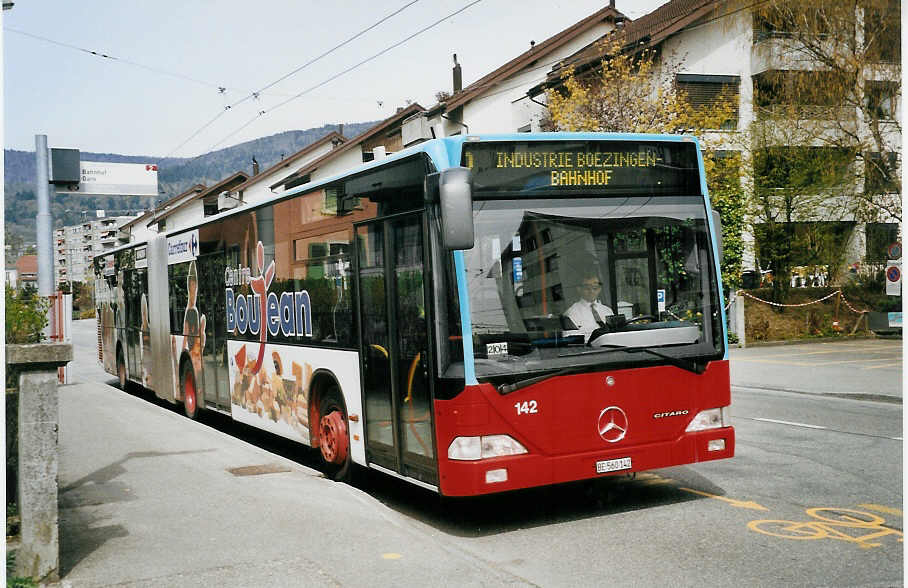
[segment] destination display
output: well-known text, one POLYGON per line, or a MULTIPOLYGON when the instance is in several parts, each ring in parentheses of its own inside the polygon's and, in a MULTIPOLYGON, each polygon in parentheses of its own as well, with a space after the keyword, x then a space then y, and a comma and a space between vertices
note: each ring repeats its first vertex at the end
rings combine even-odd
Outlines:
POLYGON ((693 195, 701 193, 697 155, 694 142, 665 143, 631 141, 565 142, 528 142, 488 142, 464 145, 462 165, 473 169, 475 193, 480 194, 487 192, 572 192, 593 190, 597 193, 675 195, 693 195))

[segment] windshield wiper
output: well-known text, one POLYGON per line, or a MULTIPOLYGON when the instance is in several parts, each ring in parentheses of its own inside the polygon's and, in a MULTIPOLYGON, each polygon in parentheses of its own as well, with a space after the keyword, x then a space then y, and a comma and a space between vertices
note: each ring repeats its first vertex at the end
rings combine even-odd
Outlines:
MULTIPOLYGON (((644 352, 665 360, 671 365, 699 375, 705 372, 705 365, 695 361, 674 357, 654 350, 648 347, 633 347, 617 345, 602 345, 602 351, 562 355, 558 357, 576 357, 598 353, 608 353, 616 351, 624 351, 630 353, 637 353, 644 352)), ((573 366, 531 378, 520 380, 511 384, 503 384, 497 387, 500 394, 507 394, 553 377, 591 371, 597 368, 609 366, 609 362, 600 362, 595 364, 588 364, 577 366, 573 366)))

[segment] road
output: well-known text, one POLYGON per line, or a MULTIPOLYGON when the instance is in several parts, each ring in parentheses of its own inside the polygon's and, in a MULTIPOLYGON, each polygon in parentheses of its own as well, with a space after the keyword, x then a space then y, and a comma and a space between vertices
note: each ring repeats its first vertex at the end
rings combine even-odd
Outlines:
POLYGON ((448 500, 373 472, 351 487, 320 480, 313 451, 210 415, 193 424, 145 394, 126 394, 108 386, 114 380, 94 363, 94 322, 79 321, 75 329, 76 380, 91 383, 81 400, 61 389, 61 483, 66 511, 61 517, 64 579, 74 585, 122 582, 129 584, 240 585, 253 581, 270 584, 399 585, 403 584, 572 586, 664 584, 674 586, 890 586, 903 584, 901 341, 865 341, 849 349, 819 345, 746 349, 733 351, 733 421, 737 434, 736 458, 597 481, 467 500, 448 500), (129 442, 132 453, 170 447, 184 434, 211 456, 192 460, 181 456, 119 464, 116 475, 133 495, 119 504, 100 491, 83 500, 86 477, 77 459, 76 442, 90 431, 97 446, 129 442), (290 464, 286 472, 256 477, 255 500, 273 500, 283 511, 248 504, 248 488, 216 474, 236 451, 233 461, 258 459, 290 464), (154 498, 142 499, 142 480, 155 480, 167 475, 172 485, 184 483, 203 496, 190 513, 180 512, 185 491, 154 484, 154 498), (890 367, 863 371, 860 390, 838 371, 876 365, 882 353, 890 367), (135 428, 145 422, 161 431, 160 447, 144 447, 135 428), (96 417, 85 407, 100 399, 118 407, 96 417), (309 572, 310 583, 281 575, 300 569, 309 572), (143 520, 140 509, 152 504, 157 521, 143 520), (159 508, 168 491, 173 495, 172 510, 159 508), (129 412, 131 422, 111 418, 129 412), (104 514, 103 525, 95 522, 99 508, 104 514), (816 378, 827 378, 827 386, 816 386, 816 378))

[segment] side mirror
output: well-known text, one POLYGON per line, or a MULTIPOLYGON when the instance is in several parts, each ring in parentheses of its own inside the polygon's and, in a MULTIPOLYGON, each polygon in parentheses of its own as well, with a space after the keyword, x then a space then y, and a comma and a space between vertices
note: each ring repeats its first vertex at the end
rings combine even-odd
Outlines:
POLYGON ((719 258, 722 262, 724 253, 723 252, 722 226, 721 219, 719 212, 714 210, 712 212, 713 218, 713 222, 714 228, 716 232, 716 243, 718 250, 719 258))
POLYGON ((438 180, 439 197, 442 231, 442 244, 447 250, 470 249, 474 246, 474 229, 472 211, 472 195, 473 187, 471 169, 463 167, 456 167, 441 171, 438 180))

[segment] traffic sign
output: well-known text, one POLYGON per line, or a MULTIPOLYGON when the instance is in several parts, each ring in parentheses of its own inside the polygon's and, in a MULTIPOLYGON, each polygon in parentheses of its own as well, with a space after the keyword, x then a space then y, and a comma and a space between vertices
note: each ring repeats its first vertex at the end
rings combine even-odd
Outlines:
POLYGON ((887 250, 889 259, 901 259, 902 255, 902 250, 900 241, 890 244, 887 250))
POLYGON ((886 295, 897 296, 901 294, 901 260, 889 260, 885 271, 886 279, 886 295))

